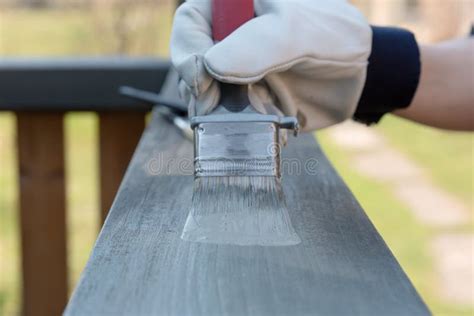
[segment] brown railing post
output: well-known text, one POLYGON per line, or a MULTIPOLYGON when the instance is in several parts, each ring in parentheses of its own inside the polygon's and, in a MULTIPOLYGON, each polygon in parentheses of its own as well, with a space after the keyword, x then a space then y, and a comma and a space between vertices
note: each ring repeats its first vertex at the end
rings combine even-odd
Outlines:
POLYGON ((145 126, 145 112, 128 112, 101 112, 99 115, 100 128, 99 126, 100 164, 100 187, 101 215, 102 221, 104 221, 111 206, 124 174, 137 145, 145 126))
POLYGON ((17 139, 19 155, 20 215, 22 255, 23 289, 23 315, 30 316, 48 316, 61 315, 67 300, 66 220, 65 215, 65 182, 64 159, 63 130, 63 113, 39 113, 19 112, 17 116, 17 139))

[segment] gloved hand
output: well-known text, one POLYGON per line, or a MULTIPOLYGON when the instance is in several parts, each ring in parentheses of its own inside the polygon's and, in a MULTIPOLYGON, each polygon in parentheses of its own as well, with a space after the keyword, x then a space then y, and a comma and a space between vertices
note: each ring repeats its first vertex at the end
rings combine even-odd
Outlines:
POLYGON ((365 82, 367 60, 371 50, 371 29, 362 14, 345 0, 254 0, 256 17, 242 26, 221 42, 215 44, 212 38, 211 0, 189 0, 176 11, 171 41, 171 56, 173 64, 181 76, 180 91, 189 104, 190 116, 209 114, 220 100, 218 81, 240 84, 249 84, 249 95, 252 105, 261 112, 273 111, 269 105, 273 103, 286 115, 297 116, 303 130, 319 129, 343 121, 353 115, 365 82))

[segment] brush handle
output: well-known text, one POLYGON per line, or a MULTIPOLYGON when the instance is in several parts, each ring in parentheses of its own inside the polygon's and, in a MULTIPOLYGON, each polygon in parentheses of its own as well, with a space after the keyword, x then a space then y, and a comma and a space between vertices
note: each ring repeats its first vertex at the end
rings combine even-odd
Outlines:
MULTIPOLYGON (((213 38, 216 43, 223 40, 234 31, 254 17, 254 5, 253 0, 212 0, 212 26, 213 38)), ((247 85, 238 85, 226 83, 221 83, 221 94, 220 105, 231 112, 241 112, 251 103, 248 99, 248 89, 247 85)))
POLYGON ((254 5, 253 0, 212 0, 212 17, 213 37, 215 42, 221 41, 242 25, 250 20, 254 17, 254 5))

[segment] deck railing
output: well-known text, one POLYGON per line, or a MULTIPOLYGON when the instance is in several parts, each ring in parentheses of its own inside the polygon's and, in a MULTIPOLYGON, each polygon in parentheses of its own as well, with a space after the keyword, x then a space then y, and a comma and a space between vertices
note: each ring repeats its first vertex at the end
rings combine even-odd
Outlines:
MULTIPOLYGON (((63 118, 65 113, 72 111, 94 111, 99 116, 100 216, 105 222, 89 260, 65 312, 69 315, 315 315, 427 315, 429 311, 364 212, 311 135, 301 135, 282 156, 302 164, 308 161, 317 161, 315 173, 285 175, 284 188, 287 193, 291 219, 302 240, 300 245, 288 247, 270 247, 219 245, 184 242, 179 237, 190 207, 192 190, 191 170, 174 170, 170 173, 151 172, 144 167, 158 153, 173 160, 180 159, 192 160, 192 144, 172 125, 155 111, 144 134, 145 117, 152 107, 118 95, 119 86, 131 86, 152 91, 160 91, 170 70, 170 61, 144 58, 108 58, 18 59, 0 60, 0 111, 13 111, 17 118, 17 134, 22 272, 22 288, 23 316, 49 316, 62 314, 68 300, 66 236, 66 222, 63 118)), ((170 96, 176 97, 176 86, 165 84, 173 90, 170 96)))
POLYGON ((73 111, 92 111, 98 113, 99 120, 100 186, 100 217, 105 219, 122 178, 145 126, 145 117, 152 107, 119 95, 118 89, 122 84, 153 91, 159 91, 171 64, 166 60, 147 58, 115 58, 21 59, 15 58, 0 60, 0 111, 11 111, 15 113, 17 121, 16 129, 18 154, 19 195, 22 269, 22 298, 24 315, 60 315, 67 303, 68 285, 66 246, 66 226, 64 136, 63 120, 65 113, 73 111))

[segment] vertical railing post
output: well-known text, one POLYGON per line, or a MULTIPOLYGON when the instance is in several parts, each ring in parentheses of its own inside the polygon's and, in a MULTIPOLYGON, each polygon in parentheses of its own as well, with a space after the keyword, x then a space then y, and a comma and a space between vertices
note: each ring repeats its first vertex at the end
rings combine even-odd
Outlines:
POLYGON ((111 206, 124 174, 137 145, 145 126, 145 113, 141 112, 100 112, 99 117, 100 175, 100 195, 101 219, 104 221, 111 206))
POLYGON ((22 251, 23 293, 23 316, 48 316, 61 315, 67 301, 68 287, 67 280, 66 235, 64 147, 63 142, 63 113, 33 113, 19 112, 17 116, 17 139, 19 158, 20 226, 22 251))

